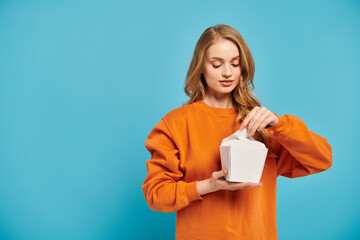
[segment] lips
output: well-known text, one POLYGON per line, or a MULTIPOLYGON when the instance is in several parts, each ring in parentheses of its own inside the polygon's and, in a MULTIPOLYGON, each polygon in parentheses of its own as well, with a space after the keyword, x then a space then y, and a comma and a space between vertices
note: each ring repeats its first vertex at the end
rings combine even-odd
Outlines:
POLYGON ((222 80, 220 81, 219 81, 222 86, 225 87, 229 87, 233 85, 233 80, 222 80))

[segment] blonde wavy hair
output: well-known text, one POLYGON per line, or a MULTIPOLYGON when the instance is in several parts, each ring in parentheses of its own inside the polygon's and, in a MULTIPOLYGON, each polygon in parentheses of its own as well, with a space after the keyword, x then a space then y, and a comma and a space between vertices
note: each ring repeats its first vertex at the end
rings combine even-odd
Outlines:
MULTIPOLYGON (((210 27, 205 30, 200 37, 196 45, 186 78, 184 91, 189 98, 183 105, 189 104, 203 99, 205 95, 206 84, 202 70, 205 55, 208 48, 216 41, 220 39, 226 39, 232 41, 238 48, 240 55, 240 62, 241 74, 239 83, 231 93, 234 107, 235 107, 237 114, 236 121, 243 121, 249 112, 256 106, 261 106, 259 101, 253 92, 254 88, 253 80, 255 71, 255 66, 254 61, 249 49, 239 32, 229 26, 222 24, 210 27)), ((265 130, 257 131, 256 132, 253 137, 257 140, 267 144, 267 138, 268 134, 265 130)))

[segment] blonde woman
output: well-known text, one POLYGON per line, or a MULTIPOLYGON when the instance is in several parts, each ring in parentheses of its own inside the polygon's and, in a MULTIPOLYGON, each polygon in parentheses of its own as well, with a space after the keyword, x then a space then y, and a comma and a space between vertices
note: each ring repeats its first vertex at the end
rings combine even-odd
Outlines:
POLYGON ((176 212, 176 239, 190 240, 195 239, 227 239, 266 240, 277 239, 276 214, 276 182, 279 175, 291 178, 300 177, 324 171, 332 165, 332 150, 326 139, 309 130, 303 121, 295 116, 286 114, 281 117, 260 104, 253 94, 254 61, 245 41, 236 30, 226 25, 216 25, 205 30, 197 42, 185 82, 185 92, 190 98, 184 105, 167 113, 152 130, 145 142, 145 146, 152 156, 146 163, 148 173, 142 187, 147 203, 152 210, 166 212, 176 212), (227 173, 226 169, 221 170, 220 152, 219 148, 222 139, 243 128, 257 140, 267 145, 268 153, 260 183, 240 183, 228 182, 223 178, 227 173))

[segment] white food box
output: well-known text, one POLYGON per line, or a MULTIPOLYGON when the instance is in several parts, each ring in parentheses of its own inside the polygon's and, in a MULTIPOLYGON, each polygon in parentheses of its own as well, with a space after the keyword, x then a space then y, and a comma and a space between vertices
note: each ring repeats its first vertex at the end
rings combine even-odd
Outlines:
POLYGON ((228 173, 225 179, 231 182, 248 182, 257 183, 260 181, 264 166, 268 150, 265 145, 261 142, 255 140, 251 135, 247 134, 246 129, 243 129, 236 132, 228 137, 223 139, 220 148, 220 152, 222 169, 228 169, 228 173))

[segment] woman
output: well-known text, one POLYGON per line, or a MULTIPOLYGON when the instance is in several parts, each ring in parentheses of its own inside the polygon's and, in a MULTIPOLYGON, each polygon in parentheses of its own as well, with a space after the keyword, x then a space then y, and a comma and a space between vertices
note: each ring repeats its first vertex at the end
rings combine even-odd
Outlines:
POLYGON ((152 157, 147 163, 148 174, 142 186, 145 197, 150 208, 156 211, 169 212, 176 212, 176 239, 247 239, 277 239, 276 216, 276 180, 279 175, 292 178, 313 174, 328 169, 332 164, 332 150, 326 139, 309 130, 301 119, 287 114, 280 116, 261 106, 253 95, 254 61, 246 44, 239 33, 234 29, 226 25, 219 25, 206 29, 197 42, 192 60, 186 77, 185 92, 190 98, 184 105, 167 113, 150 133, 145 144, 152 157), (267 145, 268 153, 260 183, 236 183, 228 182, 223 178, 227 173, 226 169, 221 170, 220 153, 219 149, 222 139, 243 128, 257 140, 267 145))

